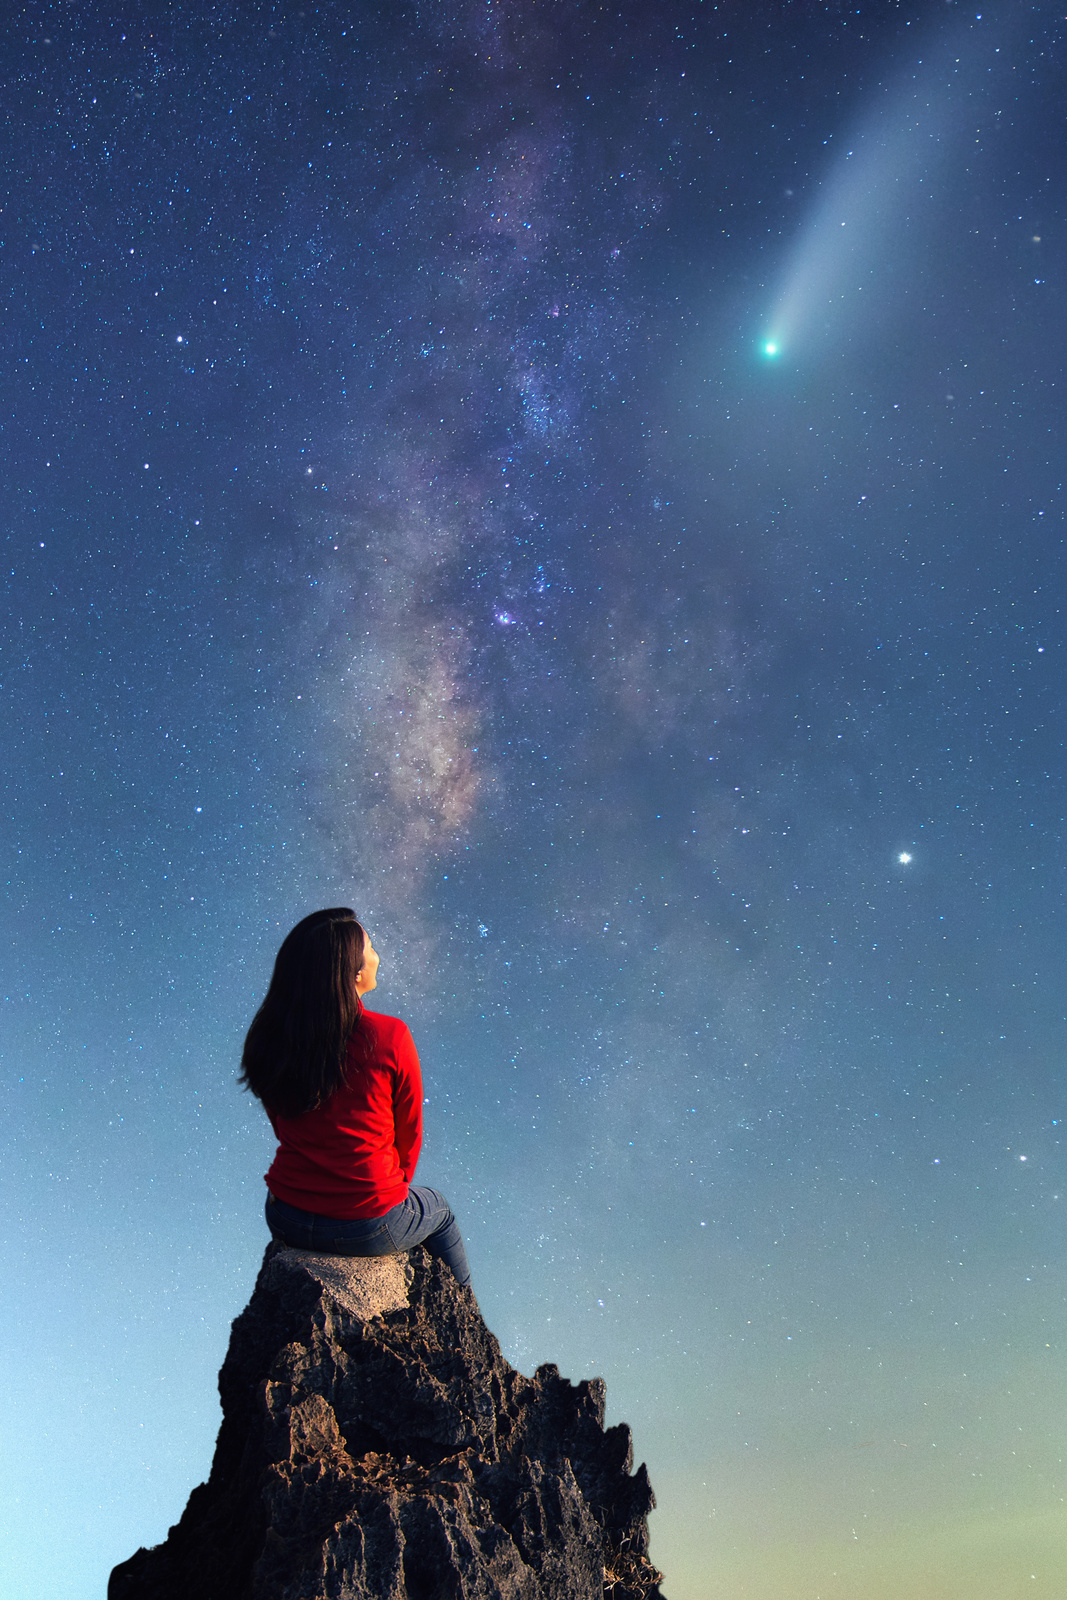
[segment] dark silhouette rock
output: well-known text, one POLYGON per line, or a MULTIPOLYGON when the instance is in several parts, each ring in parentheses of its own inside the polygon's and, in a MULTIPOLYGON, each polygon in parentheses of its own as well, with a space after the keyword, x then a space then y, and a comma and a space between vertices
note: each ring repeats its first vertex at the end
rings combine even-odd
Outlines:
POLYGON ((647 1515, 655 1502, 644 1465, 633 1474, 629 1428, 604 1429, 603 1381, 568 1382, 549 1364, 528 1379, 506 1364, 469 1291, 424 1252, 367 1260, 316 1255, 271 1244, 248 1306, 236 1320, 219 1380, 223 1417, 209 1480, 193 1490, 183 1516, 161 1546, 139 1550, 111 1573, 107 1600, 603 1600, 661 1600, 658 1574, 647 1559, 647 1515))

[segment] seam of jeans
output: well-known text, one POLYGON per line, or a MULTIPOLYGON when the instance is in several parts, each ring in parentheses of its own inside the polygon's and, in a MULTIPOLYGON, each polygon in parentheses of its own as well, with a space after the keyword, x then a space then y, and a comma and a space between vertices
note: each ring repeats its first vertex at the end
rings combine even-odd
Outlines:
POLYGON ((394 1243, 388 1229, 385 1225, 381 1225, 372 1232, 359 1236, 359 1243, 366 1244, 377 1241, 382 1238, 386 1238, 390 1244, 394 1243))
POLYGON ((330 1236, 334 1242, 342 1242, 347 1245, 363 1247, 375 1244, 383 1238, 387 1239, 391 1245, 393 1240, 384 1227, 379 1227, 371 1232, 363 1234, 343 1234, 330 1236))

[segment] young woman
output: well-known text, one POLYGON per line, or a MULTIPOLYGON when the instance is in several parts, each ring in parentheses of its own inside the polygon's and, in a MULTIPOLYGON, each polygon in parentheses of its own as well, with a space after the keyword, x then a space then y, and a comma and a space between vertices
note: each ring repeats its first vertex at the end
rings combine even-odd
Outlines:
POLYGON ((350 908, 334 908, 311 914, 296 925, 280 946, 267 996, 252 1022, 244 1046, 240 1081, 262 1101, 280 1145, 267 1175, 266 1218, 273 1238, 291 1246, 337 1255, 374 1256, 404 1252, 420 1244, 442 1259, 463 1286, 471 1279, 461 1232, 444 1197, 432 1189, 411 1186, 422 1141, 422 1088, 419 1062, 410 1032, 401 1020, 365 1010, 361 997, 375 988, 379 957, 350 908))

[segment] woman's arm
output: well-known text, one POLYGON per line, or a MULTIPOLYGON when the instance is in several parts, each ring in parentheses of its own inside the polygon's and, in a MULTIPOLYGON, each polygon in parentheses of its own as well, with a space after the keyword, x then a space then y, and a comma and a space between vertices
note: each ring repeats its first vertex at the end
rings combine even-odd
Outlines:
POLYGON ((408 1184, 412 1183, 422 1143, 422 1113, 423 1091, 420 1066, 414 1043, 409 1031, 405 1027, 397 1045, 397 1074, 394 1087, 394 1114, 395 1142, 404 1179, 408 1184))

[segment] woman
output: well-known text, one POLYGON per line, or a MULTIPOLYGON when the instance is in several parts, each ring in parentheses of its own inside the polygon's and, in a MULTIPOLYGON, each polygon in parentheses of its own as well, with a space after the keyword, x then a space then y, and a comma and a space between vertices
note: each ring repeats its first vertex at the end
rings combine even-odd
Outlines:
POLYGON ((418 1057, 408 1027, 398 1019, 365 1010, 361 997, 375 988, 379 957, 350 908, 335 908, 314 913, 297 924, 280 946, 267 996, 253 1020, 244 1045, 240 1081, 263 1102, 280 1145, 267 1175, 266 1218, 273 1237, 290 1246, 337 1255, 376 1256, 403 1252, 421 1244, 447 1264, 461 1285, 469 1285, 470 1273, 462 1237, 445 1198, 432 1189, 411 1187, 422 1139, 422 1086, 418 1057))

